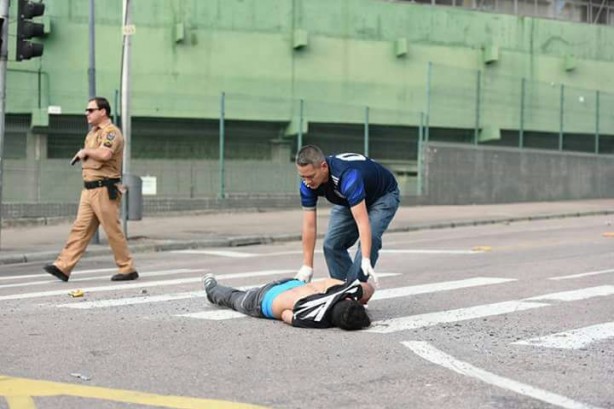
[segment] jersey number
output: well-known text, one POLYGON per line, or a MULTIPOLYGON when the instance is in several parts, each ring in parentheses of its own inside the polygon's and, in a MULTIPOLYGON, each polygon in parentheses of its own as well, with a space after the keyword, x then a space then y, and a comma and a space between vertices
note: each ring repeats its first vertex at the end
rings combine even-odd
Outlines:
POLYGON ((342 153, 344 154, 339 154, 335 156, 337 158, 346 161, 362 161, 366 160, 366 157, 360 154, 352 153, 342 153))

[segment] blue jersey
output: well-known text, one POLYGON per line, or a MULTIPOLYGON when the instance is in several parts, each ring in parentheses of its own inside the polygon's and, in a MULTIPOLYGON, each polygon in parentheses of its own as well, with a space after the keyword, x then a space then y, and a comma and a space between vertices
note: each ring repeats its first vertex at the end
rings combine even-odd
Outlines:
POLYGON ((397 181, 389 170, 371 159, 360 154, 351 153, 327 156, 326 161, 329 168, 329 180, 316 189, 312 189, 302 182, 300 186, 301 204, 304 209, 315 209, 319 195, 323 196, 333 204, 352 207, 365 200, 367 207, 379 198, 397 189, 397 181))

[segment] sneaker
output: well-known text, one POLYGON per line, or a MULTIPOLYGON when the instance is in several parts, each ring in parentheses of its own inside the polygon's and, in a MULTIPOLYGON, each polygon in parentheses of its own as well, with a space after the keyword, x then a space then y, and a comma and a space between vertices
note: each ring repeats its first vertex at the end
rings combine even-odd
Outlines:
POLYGON ((217 284, 217 281, 213 273, 207 273, 203 278, 203 286, 205 291, 207 295, 207 300, 211 303, 213 303, 209 293, 217 284))

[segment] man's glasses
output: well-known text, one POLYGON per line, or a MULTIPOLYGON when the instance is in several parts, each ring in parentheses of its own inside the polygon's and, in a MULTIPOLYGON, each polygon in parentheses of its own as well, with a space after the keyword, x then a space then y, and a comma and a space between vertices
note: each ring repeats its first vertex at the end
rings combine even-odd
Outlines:
POLYGON ((94 112, 98 110, 100 110, 100 108, 89 108, 85 109, 86 114, 87 113, 91 113, 94 112))

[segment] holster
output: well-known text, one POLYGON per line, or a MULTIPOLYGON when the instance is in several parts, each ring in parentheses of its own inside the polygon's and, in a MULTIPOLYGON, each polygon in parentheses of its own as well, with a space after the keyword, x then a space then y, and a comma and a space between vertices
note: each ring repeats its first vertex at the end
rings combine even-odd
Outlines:
POLYGON ((113 178, 111 179, 105 179, 94 181, 88 181, 84 182, 84 187, 89 190, 90 189, 94 189, 102 187, 106 187, 108 192, 109 200, 115 200, 119 197, 117 183, 121 183, 121 179, 117 178, 113 178))

